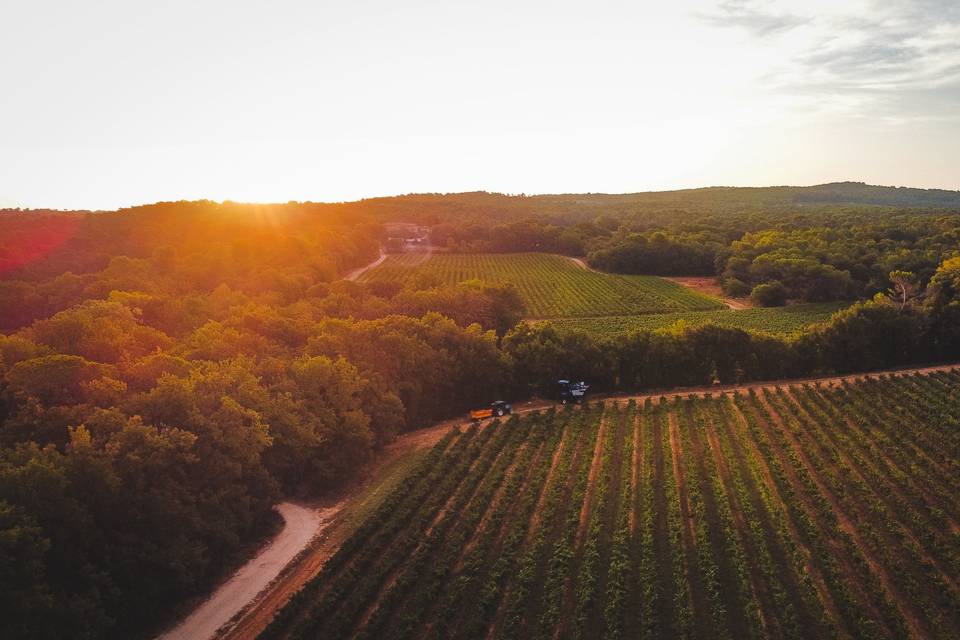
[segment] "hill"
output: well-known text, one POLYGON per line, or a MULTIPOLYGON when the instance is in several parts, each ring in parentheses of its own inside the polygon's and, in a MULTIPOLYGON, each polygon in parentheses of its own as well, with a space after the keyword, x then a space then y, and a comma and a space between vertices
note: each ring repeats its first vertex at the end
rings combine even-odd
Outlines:
POLYGON ((819 208, 835 206, 858 206, 872 208, 960 209, 960 191, 867 185, 859 182, 838 182, 811 186, 733 187, 710 187, 682 190, 610 194, 594 193, 578 194, 511 195, 483 192, 444 194, 417 194, 367 199, 341 205, 351 210, 371 214, 381 219, 404 219, 430 224, 465 219, 501 222, 526 217, 544 218, 557 223, 573 223, 590 220, 603 215, 640 221, 670 222, 660 214, 682 211, 691 214, 740 214, 746 212, 813 212, 819 208))

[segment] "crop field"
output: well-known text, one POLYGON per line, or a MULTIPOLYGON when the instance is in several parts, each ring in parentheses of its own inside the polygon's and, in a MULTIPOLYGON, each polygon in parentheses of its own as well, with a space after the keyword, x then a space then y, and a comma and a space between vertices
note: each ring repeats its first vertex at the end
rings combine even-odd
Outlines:
POLYGON ((549 318, 641 314, 720 309, 725 305, 720 301, 657 276, 631 276, 600 273, 583 269, 561 256, 535 253, 517 254, 428 254, 411 252, 389 256, 383 263, 363 274, 358 280, 365 282, 377 280, 413 282, 433 279, 442 284, 455 284, 472 279, 480 279, 490 283, 511 283, 516 287, 525 305, 527 318, 549 318))
POLYGON ((549 320, 560 330, 581 331, 608 337, 626 333, 638 329, 654 330, 669 327, 681 321, 690 326, 712 323, 723 326, 776 334, 788 334, 829 319, 837 311, 846 307, 850 303, 833 302, 829 303, 800 304, 783 307, 707 311, 625 316, 614 316, 583 318, 565 318, 549 320))
POLYGON ((801 385, 701 398, 660 398, 544 411, 447 434, 267 628, 264 638, 832 638, 958 638, 960 627, 960 372, 883 378, 830 387, 801 385))

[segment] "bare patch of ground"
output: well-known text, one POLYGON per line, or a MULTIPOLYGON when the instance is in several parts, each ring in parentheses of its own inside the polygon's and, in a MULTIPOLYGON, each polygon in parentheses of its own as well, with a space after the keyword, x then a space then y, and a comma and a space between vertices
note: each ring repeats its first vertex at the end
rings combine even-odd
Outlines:
POLYGON ((722 289, 713 277, 692 276, 691 277, 681 276, 675 277, 665 277, 665 278, 683 286, 713 297, 721 299, 730 309, 737 310, 749 308, 753 306, 748 298, 733 298, 726 296, 722 289))

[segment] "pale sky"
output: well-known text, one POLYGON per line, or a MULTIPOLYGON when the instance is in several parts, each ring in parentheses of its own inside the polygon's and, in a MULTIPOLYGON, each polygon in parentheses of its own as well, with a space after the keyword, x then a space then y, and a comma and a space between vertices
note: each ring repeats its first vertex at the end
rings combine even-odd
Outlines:
POLYGON ((753 186, 856 180, 879 184, 960 189, 960 0, 843 0, 501 1, 272 0, 268 1, 0 0, 0 207, 110 208, 162 200, 209 198, 244 201, 337 200, 415 192, 496 191, 511 193, 626 192, 718 185, 753 186))

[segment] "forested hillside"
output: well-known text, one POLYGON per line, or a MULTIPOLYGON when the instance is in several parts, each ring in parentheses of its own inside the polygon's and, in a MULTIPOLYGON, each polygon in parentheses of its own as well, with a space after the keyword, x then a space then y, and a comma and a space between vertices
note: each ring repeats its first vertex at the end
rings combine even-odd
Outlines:
MULTIPOLYGON (((337 205, 292 204, 263 206, 205 202, 168 203, 101 213, 11 212, 0 213, 0 558, 6 570, 0 574, 0 637, 140 637, 164 622, 176 605, 206 589, 271 526, 271 505, 283 495, 314 496, 348 481, 392 436, 499 398, 518 399, 550 389, 559 376, 588 378, 597 391, 633 390, 870 369, 960 358, 960 261, 947 241, 957 230, 956 216, 929 212, 896 213, 918 221, 870 256, 904 255, 905 262, 880 260, 883 271, 923 255, 922 270, 902 280, 903 289, 851 308, 804 333, 779 337, 710 324, 631 332, 613 337, 520 324, 522 299, 509 284, 481 282, 351 282, 340 277, 377 257, 386 212, 370 201, 337 205)), ((603 243, 632 233, 635 220, 608 206, 610 219, 586 223, 603 243)), ((878 210, 818 210, 810 216, 853 229, 889 214, 878 210)), ((576 231, 582 227, 560 227, 551 222, 509 218, 518 229, 576 231)), ((803 215, 786 211, 755 218, 797 227, 809 226, 803 215)), ((765 242, 734 232, 728 238, 754 250, 765 242)), ((506 197, 465 195, 447 199, 475 204, 506 197)), ((720 204, 717 215, 735 221, 752 219, 720 204)), ((571 211, 592 196, 561 197, 571 211)), ((502 214, 492 205, 487 228, 491 234, 502 214)), ((410 197, 412 210, 433 197, 410 197)), ((679 216, 662 212, 642 224, 679 216)))

